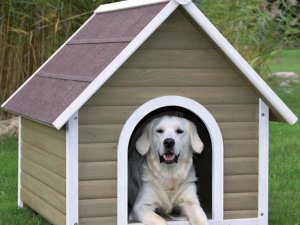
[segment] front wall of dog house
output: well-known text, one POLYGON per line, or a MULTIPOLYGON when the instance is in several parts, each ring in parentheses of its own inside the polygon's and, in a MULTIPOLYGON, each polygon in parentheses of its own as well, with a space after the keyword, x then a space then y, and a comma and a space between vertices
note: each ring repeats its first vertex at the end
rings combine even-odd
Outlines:
POLYGON ((66 163, 65 159, 66 145, 66 136, 65 127, 58 131, 54 128, 23 118, 21 120, 21 198, 24 203, 46 218, 49 221, 54 224, 63 225, 66 223, 66 179, 66 163))
POLYGON ((117 208, 117 143, 122 128, 129 116, 141 105, 154 98, 167 95, 177 95, 187 97, 197 101, 208 109, 215 118, 219 125, 224 139, 225 171, 224 184, 224 218, 242 218, 257 217, 258 199, 258 98, 248 85, 218 51, 186 17, 182 10, 177 10, 141 47, 117 72, 82 108, 79 113, 79 142, 80 166, 79 170, 80 182, 80 224, 86 224, 94 222, 98 224, 116 224, 117 208))

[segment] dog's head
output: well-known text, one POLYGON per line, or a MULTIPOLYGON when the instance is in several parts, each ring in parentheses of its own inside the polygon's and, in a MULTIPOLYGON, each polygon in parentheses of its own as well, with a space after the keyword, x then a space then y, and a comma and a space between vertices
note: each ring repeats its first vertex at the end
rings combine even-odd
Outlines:
POLYGON ((190 121, 186 119, 173 116, 163 116, 154 119, 145 127, 142 134, 139 138, 136 143, 136 147, 138 151, 141 155, 145 155, 147 152, 151 151, 152 154, 158 154, 161 163, 176 163, 179 157, 189 154, 193 151, 200 154, 203 149, 203 143, 198 135, 197 130, 194 124, 190 121))

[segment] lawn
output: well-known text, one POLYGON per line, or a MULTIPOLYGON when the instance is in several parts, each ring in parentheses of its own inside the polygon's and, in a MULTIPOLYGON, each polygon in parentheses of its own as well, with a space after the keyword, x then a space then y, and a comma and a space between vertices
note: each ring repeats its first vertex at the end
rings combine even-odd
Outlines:
MULTIPOLYGON (((270 180, 269 225, 300 225, 300 141, 299 137, 300 131, 300 122, 293 126, 286 124, 273 122, 270 126, 270 180)), ((9 137, 0 142, 0 225, 45 225, 49 224, 28 208, 17 210, 17 139, 9 137)), ((300 74, 300 50, 288 50, 277 56, 272 67, 272 71, 293 71, 300 74)), ((273 87, 278 95, 287 103, 296 114, 300 118, 300 84, 294 84, 288 89, 279 87, 275 81, 273 87)))

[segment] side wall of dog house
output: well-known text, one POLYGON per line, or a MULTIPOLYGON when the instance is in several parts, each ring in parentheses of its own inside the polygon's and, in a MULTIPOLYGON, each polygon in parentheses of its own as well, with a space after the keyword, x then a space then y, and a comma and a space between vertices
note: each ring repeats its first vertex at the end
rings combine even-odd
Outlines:
POLYGON ((208 109, 216 119, 221 129, 225 145, 225 169, 224 218, 242 218, 257 217, 258 207, 258 98, 253 91, 249 88, 247 83, 218 52, 217 50, 186 17, 181 10, 177 10, 141 47, 91 99, 83 106, 79 113, 79 151, 80 165, 79 169, 80 183, 80 224, 115 224, 117 213, 117 143, 122 128, 126 121, 133 111, 146 102, 154 98, 167 95, 177 95, 187 97, 197 101, 208 109))
POLYGON ((62 225, 66 224, 66 179, 65 181, 66 173, 65 149, 66 147, 66 132, 64 127, 58 131, 54 128, 23 118, 21 120, 21 170, 21 198, 24 203, 38 213, 44 217, 53 224, 62 225))

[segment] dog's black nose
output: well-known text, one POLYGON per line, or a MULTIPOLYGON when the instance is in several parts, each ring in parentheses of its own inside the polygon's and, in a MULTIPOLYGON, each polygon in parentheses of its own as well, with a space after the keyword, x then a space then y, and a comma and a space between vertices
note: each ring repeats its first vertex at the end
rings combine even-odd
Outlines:
POLYGON ((169 148, 174 146, 175 144, 175 140, 171 138, 166 138, 163 143, 165 147, 169 148))

